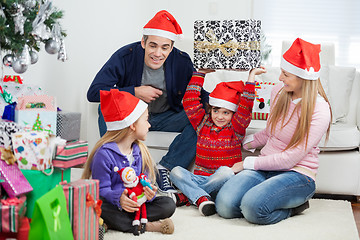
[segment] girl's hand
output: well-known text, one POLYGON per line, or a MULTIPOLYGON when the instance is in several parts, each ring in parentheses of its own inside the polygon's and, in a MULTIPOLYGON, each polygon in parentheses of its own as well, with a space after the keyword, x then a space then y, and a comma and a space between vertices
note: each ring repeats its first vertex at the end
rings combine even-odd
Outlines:
POLYGON ((232 171, 236 174, 241 171, 244 170, 243 164, 242 160, 241 162, 238 162, 233 165, 231 169, 232 169, 232 171))
POLYGON ((120 204, 123 210, 127 211, 128 212, 134 212, 139 210, 140 205, 136 202, 129 198, 127 194, 128 194, 128 190, 126 189, 125 189, 122 194, 120 198, 120 204))
POLYGON ((266 71, 265 67, 261 66, 259 67, 261 68, 254 68, 250 70, 248 80, 247 82, 255 82, 255 75, 260 75, 264 73, 266 73, 266 71))
POLYGON ((199 69, 198 72, 206 74, 208 73, 215 72, 215 70, 213 69, 199 69))
POLYGON ((157 188, 155 185, 151 184, 152 189, 151 189, 147 186, 143 188, 145 196, 146 196, 147 200, 150 200, 154 198, 158 189, 157 188))

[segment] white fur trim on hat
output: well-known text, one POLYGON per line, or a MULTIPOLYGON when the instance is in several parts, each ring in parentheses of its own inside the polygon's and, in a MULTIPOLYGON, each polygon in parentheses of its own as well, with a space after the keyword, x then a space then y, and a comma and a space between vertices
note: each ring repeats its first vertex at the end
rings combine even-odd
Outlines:
POLYGON ((142 115, 147 108, 148 105, 144 102, 145 101, 140 100, 139 101, 135 108, 127 117, 120 121, 106 122, 107 130, 109 131, 120 130, 130 126, 133 123, 142 115))
POLYGON ((167 38, 173 41, 175 41, 177 37, 177 35, 176 34, 169 31, 167 31, 159 29, 144 28, 143 30, 143 34, 146 35, 153 35, 162 37, 167 38))
POLYGON ((211 106, 225 108, 234 112, 237 110, 237 105, 228 101, 222 99, 211 97, 209 95, 209 103, 211 106))
POLYGON ((294 65, 285 60, 284 57, 282 57, 280 67, 286 71, 304 79, 311 80, 317 80, 320 76, 320 70, 317 72, 314 71, 314 68, 311 67, 308 71, 304 69, 297 67, 294 65))

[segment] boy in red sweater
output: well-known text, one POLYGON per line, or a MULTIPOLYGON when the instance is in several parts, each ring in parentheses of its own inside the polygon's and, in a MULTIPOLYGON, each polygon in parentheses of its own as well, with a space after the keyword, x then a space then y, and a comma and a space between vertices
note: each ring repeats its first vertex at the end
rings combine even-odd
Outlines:
POLYGON ((250 71, 248 79, 245 85, 242 81, 224 82, 219 83, 209 96, 209 105, 206 112, 200 100, 200 95, 206 73, 215 71, 202 69, 194 73, 188 85, 183 100, 183 106, 188 117, 198 136, 197 143, 195 165, 194 173, 191 172, 179 166, 172 169, 170 173, 170 180, 183 192, 174 194, 177 206, 181 206, 190 202, 197 205, 201 214, 208 216, 216 213, 215 205, 211 198, 215 198, 217 193, 221 187, 228 179, 239 171, 237 163, 242 161, 241 146, 247 128, 251 120, 252 107, 255 95, 254 91, 255 87, 255 76, 265 72, 265 68, 255 68, 250 71))

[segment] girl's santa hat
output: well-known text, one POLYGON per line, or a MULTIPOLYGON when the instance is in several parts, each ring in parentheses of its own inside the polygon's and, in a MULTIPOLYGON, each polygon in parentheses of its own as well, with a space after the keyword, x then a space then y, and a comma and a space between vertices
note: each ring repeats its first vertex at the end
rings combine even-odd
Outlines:
POLYGON ((243 92, 244 88, 244 83, 241 81, 234 81, 230 82, 222 82, 216 85, 215 89, 210 93, 209 98, 209 104, 214 107, 216 107, 225 108, 234 112, 236 111, 240 100, 241 94, 243 92))
POLYGON ((177 37, 182 37, 182 30, 180 26, 177 22, 175 18, 168 12, 165 10, 161 10, 144 26, 143 30, 143 34, 146 35, 153 35, 167 38, 173 41, 175 41, 177 37))
POLYGON ((286 71, 304 79, 311 80, 317 80, 320 76, 320 69, 321 67, 320 62, 320 58, 319 54, 321 50, 320 44, 313 44, 303 40, 298 37, 293 43, 291 47, 284 53, 282 58, 280 67, 286 71))
POLYGON ((130 126, 133 123, 142 115, 147 108, 147 104, 141 100, 129 93, 124 91, 120 91, 117 89, 111 89, 110 91, 100 90, 100 101, 101 111, 105 120, 108 131, 120 130, 130 126))

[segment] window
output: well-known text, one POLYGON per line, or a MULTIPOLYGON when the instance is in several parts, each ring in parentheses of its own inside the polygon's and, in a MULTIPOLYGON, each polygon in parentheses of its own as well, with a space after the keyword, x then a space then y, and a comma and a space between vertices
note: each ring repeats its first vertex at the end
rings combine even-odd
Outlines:
POLYGON ((359 55, 360 49, 360 1, 356 0, 345 0, 341 1, 335 0, 304 0, 300 1, 278 0, 271 1, 265 0, 254 0, 253 11, 253 17, 262 21, 262 27, 267 41, 272 47, 271 57, 273 66, 279 66, 281 54, 281 45, 283 40, 295 40, 298 36, 307 41, 314 43, 331 42, 335 44, 335 64, 343 66, 353 66, 360 69, 360 59, 359 55))

